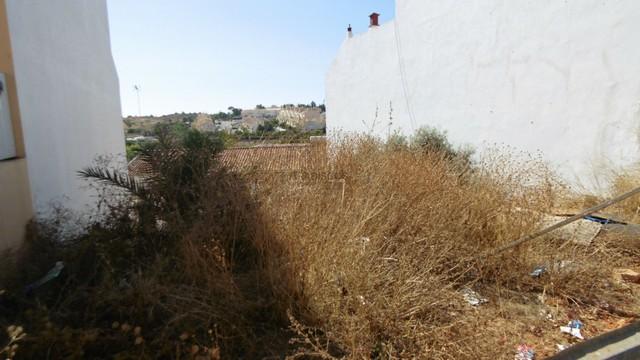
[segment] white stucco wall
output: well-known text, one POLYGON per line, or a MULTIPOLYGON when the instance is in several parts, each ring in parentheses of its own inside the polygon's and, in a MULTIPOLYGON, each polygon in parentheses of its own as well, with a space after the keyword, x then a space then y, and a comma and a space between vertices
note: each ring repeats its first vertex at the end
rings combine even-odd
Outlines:
POLYGON ((640 157, 640 0, 603 1, 599 0, 515 0, 511 1, 495 0, 397 0, 396 20, 345 40, 328 74, 326 86, 327 124, 329 132, 344 131, 370 132, 377 106, 379 113, 373 133, 386 137, 389 131, 389 102, 393 107, 393 124, 391 128, 410 133, 421 125, 429 125, 448 131, 451 140, 457 144, 472 144, 479 150, 494 144, 506 144, 528 152, 540 151, 568 182, 596 190, 603 175, 612 168, 628 166, 640 157))
POLYGON ((46 213, 53 201, 71 209, 86 212, 95 206, 94 194, 77 175, 77 171, 88 165, 99 155, 119 156, 120 162, 124 161, 124 144, 118 81, 111 53, 106 0, 6 0, 18 94, 32 196, 35 209, 42 213, 46 213))

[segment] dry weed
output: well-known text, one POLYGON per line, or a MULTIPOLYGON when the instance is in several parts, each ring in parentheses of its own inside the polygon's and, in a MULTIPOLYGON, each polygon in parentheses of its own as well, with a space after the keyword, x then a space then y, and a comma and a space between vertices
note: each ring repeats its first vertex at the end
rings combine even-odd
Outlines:
POLYGON ((197 135, 194 147, 148 154, 159 175, 143 187, 99 170, 93 173, 132 186, 137 199, 111 206, 106 222, 93 226, 85 236, 61 242, 54 226, 33 225, 31 242, 15 266, 18 270, 3 289, 12 294, 10 300, 0 302, 0 314, 13 324, 22 324, 29 335, 22 339, 17 356, 31 357, 48 351, 52 357, 191 358, 258 358, 288 354, 298 358, 396 359, 401 358, 450 359, 513 358, 512 350, 519 341, 554 328, 538 315, 541 310, 562 322, 572 315, 560 311, 568 306, 578 315, 594 308, 607 313, 621 312, 629 302, 629 292, 608 281, 611 269, 629 262, 634 253, 620 246, 610 246, 615 239, 600 239, 590 247, 582 247, 548 236, 499 255, 480 258, 479 255, 536 230, 542 215, 556 205, 559 186, 539 158, 505 156, 505 149, 486 154, 473 165, 467 157, 399 144, 389 146, 371 138, 350 138, 315 148, 306 171, 232 174, 210 162, 209 154, 199 152, 197 135), (21 295, 20 288, 60 259, 68 264, 63 277, 30 297, 21 295), (470 288, 489 301, 475 308, 466 302, 461 292, 470 288), (540 264, 548 270, 538 279, 529 275, 540 264), (195 156, 182 158, 192 150, 195 156))
POLYGON ((537 293, 561 296, 579 305, 607 293, 607 269, 601 265, 619 254, 606 254, 606 249, 585 249, 550 238, 521 246, 513 251, 479 260, 478 255, 535 230, 542 214, 552 208, 558 187, 542 162, 534 158, 518 162, 500 153, 489 154, 471 169, 437 152, 425 152, 385 146, 372 139, 360 138, 337 144, 331 151, 332 167, 311 170, 302 178, 285 174, 254 179, 260 185, 256 197, 278 246, 274 250, 270 241, 259 241, 264 248, 267 270, 275 280, 274 290, 284 283, 290 284, 279 294, 302 320, 322 330, 326 340, 340 345, 350 358, 475 358, 508 353, 505 347, 477 334, 482 315, 463 301, 460 289, 472 287, 495 302, 500 298, 518 298, 522 301, 535 302, 537 293), (534 280, 528 275, 537 265, 558 263, 569 259, 575 266, 550 270, 544 278, 534 280), (344 196, 335 183, 345 183, 344 196))

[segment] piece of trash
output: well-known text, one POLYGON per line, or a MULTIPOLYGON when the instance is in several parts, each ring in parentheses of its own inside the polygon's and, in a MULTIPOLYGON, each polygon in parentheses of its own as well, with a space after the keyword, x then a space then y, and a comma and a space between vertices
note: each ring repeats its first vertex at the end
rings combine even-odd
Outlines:
POLYGON ((64 268, 64 264, 62 261, 58 261, 52 269, 43 277, 37 281, 27 286, 25 290, 28 294, 29 293, 45 284, 50 281, 58 277, 64 268))
POLYGON ((548 265, 547 269, 552 272, 558 273, 575 271, 579 268, 578 266, 574 261, 570 260, 561 260, 559 261, 555 261, 548 265))
POLYGON ((563 351, 569 348, 569 345, 561 344, 556 344, 556 347, 558 351, 559 352, 563 351))
POLYGON ((627 223, 611 219, 598 216, 594 215, 589 215, 584 217, 584 219, 590 221, 598 223, 604 225, 612 224, 623 225, 628 225, 627 223))
POLYGON ((469 303, 470 305, 474 306, 478 306, 482 304, 486 303, 489 301, 485 298, 481 297, 478 293, 473 290, 469 288, 465 288, 461 290, 461 293, 465 301, 469 303))
POLYGON ((534 360, 535 358, 535 353, 534 348, 530 346, 525 344, 522 344, 517 347, 516 352, 516 356, 515 354, 514 360, 534 360))
POLYGON ((572 335, 573 336, 582 340, 585 338, 581 335, 581 330, 583 326, 583 323, 579 320, 571 320, 567 326, 560 327, 561 332, 567 333, 572 335))
POLYGON ((563 272, 574 271, 578 269, 578 265, 574 261, 570 260, 555 260, 536 266, 529 274, 531 277, 538 278, 542 276, 547 273, 559 273, 563 272))
MULTIPOLYGON (((600 232, 602 229, 603 225, 599 223, 583 219, 582 219, 552 231, 550 235, 560 240, 570 241, 577 244, 585 246, 590 245, 600 232)), ((556 224, 567 219, 567 217, 563 216, 544 215, 541 222, 541 228, 545 228, 556 224)))
POLYGON ((537 266, 530 274, 530 276, 538 278, 542 276, 546 271, 546 267, 544 266, 537 266))
POLYGON ((557 264, 559 270, 567 269, 572 267, 574 262, 570 260, 563 260, 558 263, 557 264))

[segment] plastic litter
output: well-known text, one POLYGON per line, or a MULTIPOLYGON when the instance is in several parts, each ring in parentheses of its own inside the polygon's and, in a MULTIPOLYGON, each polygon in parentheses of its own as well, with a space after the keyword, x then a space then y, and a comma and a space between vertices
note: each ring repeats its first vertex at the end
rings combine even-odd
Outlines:
POLYGON ((569 348, 569 345, 561 344, 556 344, 556 347, 558 351, 559 352, 563 351, 569 348))
POLYGON ((64 268, 64 264, 62 261, 58 261, 52 269, 43 277, 37 281, 27 286, 25 290, 28 294, 29 293, 45 284, 50 281, 58 277, 64 268))
POLYGON ((577 270, 578 266, 574 261, 570 260, 557 260, 536 266, 529 275, 535 278, 539 278, 548 272, 557 273, 577 270))
POLYGON ((546 271, 546 267, 544 266, 537 266, 530 274, 530 276, 538 278, 542 276, 546 271))
POLYGON ((478 293, 473 290, 469 288, 464 288, 460 291, 463 297, 466 302, 473 306, 478 306, 482 304, 486 303, 489 301, 485 298, 481 297, 478 293))
POLYGON ((580 320, 571 320, 567 326, 560 327, 560 331, 564 333, 567 333, 579 339, 583 340, 584 338, 581 333, 581 329, 582 329, 584 325, 583 324, 580 320))
POLYGON ((530 346, 525 344, 522 344, 517 347, 516 352, 516 356, 515 354, 514 360, 534 360, 535 358, 535 353, 534 348, 530 346))
POLYGON ((604 225, 613 224, 624 225, 628 225, 627 223, 599 216, 593 215, 589 215, 584 217, 584 219, 590 221, 598 223, 604 225))

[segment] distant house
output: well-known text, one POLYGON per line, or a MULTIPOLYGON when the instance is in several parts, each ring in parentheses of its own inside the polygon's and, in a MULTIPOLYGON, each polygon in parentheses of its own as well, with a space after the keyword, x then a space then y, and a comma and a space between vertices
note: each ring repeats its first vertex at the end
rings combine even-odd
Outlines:
POLYGON ((191 125, 192 128, 202 132, 216 132, 217 128, 211 116, 203 113, 199 113, 191 125))
POLYGON ((280 122, 286 123, 287 125, 307 131, 324 129, 326 126, 325 115, 320 108, 315 107, 315 108, 308 107, 302 108, 295 107, 291 108, 283 108, 278 115, 277 118, 280 122))
POLYGON ((221 121, 217 121, 215 124, 216 126, 216 130, 225 132, 229 133, 233 133, 237 131, 242 129, 244 126, 243 120, 241 119, 231 119, 233 120, 221 121))
POLYGON ((36 214, 48 217, 53 203, 83 213, 96 209, 95 192, 77 176, 77 171, 90 164, 100 155, 114 156, 115 166, 126 164, 118 80, 111 52, 106 0, 60 0, 50 1, 0 0, 0 107, 0 251, 18 245, 23 239, 27 222, 36 214))
POLYGON ((257 130, 258 126, 264 124, 264 122, 271 120, 276 119, 280 111, 280 108, 268 108, 266 109, 251 109, 242 111, 242 122, 240 126, 250 131, 254 132, 257 130))

